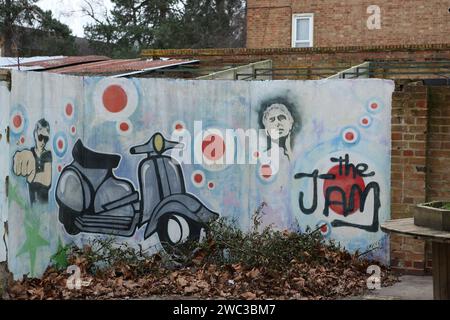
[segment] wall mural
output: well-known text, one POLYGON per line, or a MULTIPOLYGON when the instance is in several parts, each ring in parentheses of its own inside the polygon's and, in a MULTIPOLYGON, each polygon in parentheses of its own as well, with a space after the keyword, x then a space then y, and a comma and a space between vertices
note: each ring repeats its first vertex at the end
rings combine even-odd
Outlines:
POLYGON ((6 245, 7 241, 5 231, 5 226, 7 219, 7 203, 5 186, 4 182, 8 173, 8 165, 9 161, 8 157, 7 146, 6 129, 8 125, 9 111, 9 92, 6 83, 0 82, 0 150, 2 150, 0 153, 0 262, 6 261, 7 250, 6 245))
POLYGON ((235 220, 243 229, 250 228, 253 212, 263 204, 262 225, 302 232, 308 229, 320 230, 327 239, 334 239, 350 250, 364 252, 383 263, 390 259, 387 237, 378 226, 390 217, 390 120, 393 83, 385 80, 290 81, 241 82, 237 81, 187 81, 183 80, 87 78, 35 73, 14 72, 9 119, 11 129, 8 256, 10 269, 16 277, 41 275, 58 249, 69 243, 80 245, 99 237, 114 237, 118 243, 126 243, 148 253, 169 249, 190 239, 199 240, 207 223, 221 216, 235 220))
POLYGON ((138 177, 140 191, 136 191, 132 183, 127 180, 116 177, 112 171, 118 167, 121 160, 119 155, 98 153, 86 148, 79 139, 76 143, 72 153, 74 162, 62 170, 56 190, 56 198, 59 208, 59 219, 69 234, 75 235, 81 232, 115 235, 129 237, 135 233, 136 228, 146 225, 144 240, 157 233, 163 247, 167 244, 169 249, 178 243, 188 240, 200 240, 201 231, 209 222, 217 219, 219 215, 209 209, 196 197, 186 192, 182 166, 169 156, 165 156, 164 153, 178 146, 178 142, 167 141, 161 133, 156 133, 147 143, 131 148, 130 153, 134 155, 144 155, 145 159, 139 164, 138 177), (170 232, 173 223, 179 225, 179 232, 170 232))
POLYGON ((37 122, 33 133, 34 145, 32 148, 19 151, 16 152, 13 159, 13 171, 15 175, 25 177, 28 184, 30 202, 31 206, 37 202, 44 204, 47 204, 52 180, 52 155, 51 151, 47 150, 46 146, 49 140, 50 134, 50 124, 44 119, 42 119, 37 122))
POLYGON ((260 117, 259 124, 260 122, 260 127, 264 129, 268 138, 268 147, 266 151, 270 151, 272 145, 276 145, 280 147, 280 153, 283 157, 287 157, 290 161, 293 157, 293 153, 292 150, 294 143, 295 136, 299 127, 301 126, 301 122, 299 116, 297 116, 295 106, 289 102, 284 98, 278 98, 263 102, 259 113, 260 117))

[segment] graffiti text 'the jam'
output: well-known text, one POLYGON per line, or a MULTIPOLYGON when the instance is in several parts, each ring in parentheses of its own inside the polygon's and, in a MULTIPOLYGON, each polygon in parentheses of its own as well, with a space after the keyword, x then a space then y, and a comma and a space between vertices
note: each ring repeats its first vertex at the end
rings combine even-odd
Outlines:
POLYGON ((308 215, 312 214, 317 210, 318 202, 318 179, 324 180, 323 187, 323 193, 325 200, 323 215, 328 217, 330 209, 346 218, 355 213, 359 210, 364 213, 368 196, 373 191, 374 200, 373 213, 373 219, 371 225, 361 225, 341 220, 334 220, 331 225, 334 227, 352 227, 372 232, 377 232, 379 228, 379 210, 381 205, 380 200, 380 187, 378 183, 374 181, 366 184, 364 178, 375 177, 375 172, 369 170, 369 166, 365 163, 355 164, 351 164, 349 155, 347 153, 345 157, 333 158, 330 159, 331 163, 336 164, 325 174, 320 174, 318 169, 314 171, 310 174, 306 173, 299 173, 295 175, 295 179, 309 178, 313 179, 313 199, 311 208, 306 208, 304 204, 305 193, 300 190, 299 199, 299 205, 300 209, 303 213, 308 215))

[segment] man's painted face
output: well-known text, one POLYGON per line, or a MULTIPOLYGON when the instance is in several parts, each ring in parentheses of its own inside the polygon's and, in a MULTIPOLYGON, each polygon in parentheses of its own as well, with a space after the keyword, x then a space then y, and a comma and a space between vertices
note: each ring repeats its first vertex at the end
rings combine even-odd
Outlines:
POLYGON ((269 110, 265 118, 264 124, 265 128, 272 139, 277 140, 281 138, 287 137, 291 132, 293 125, 293 121, 291 116, 287 114, 282 110, 278 108, 274 108, 269 110))
POLYGON ((44 149, 45 147, 45 146, 49 140, 49 132, 48 128, 41 128, 37 130, 35 134, 35 144, 38 149, 44 149))

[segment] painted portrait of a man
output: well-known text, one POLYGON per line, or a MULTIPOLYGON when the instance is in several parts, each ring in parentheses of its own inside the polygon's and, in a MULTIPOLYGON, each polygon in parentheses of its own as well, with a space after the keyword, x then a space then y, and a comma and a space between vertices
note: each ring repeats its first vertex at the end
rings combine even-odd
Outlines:
POLYGON ((267 152, 276 144, 280 149, 281 153, 291 161, 293 158, 293 152, 292 148, 295 136, 299 127, 299 118, 296 113, 294 105, 282 97, 264 102, 262 105, 259 117, 260 117, 260 126, 264 129, 268 139, 268 145, 267 152))
POLYGON ((13 163, 13 171, 18 176, 25 177, 28 184, 30 202, 32 205, 36 203, 44 204, 48 203, 48 196, 52 180, 52 153, 46 147, 50 139, 50 124, 44 119, 42 119, 37 122, 33 133, 34 143, 34 147, 17 152, 14 156, 13 163))

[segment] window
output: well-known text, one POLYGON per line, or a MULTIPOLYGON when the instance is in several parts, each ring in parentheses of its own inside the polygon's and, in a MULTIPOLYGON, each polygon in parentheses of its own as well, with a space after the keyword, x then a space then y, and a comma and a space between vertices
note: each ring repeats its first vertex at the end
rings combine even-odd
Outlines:
POLYGON ((294 14, 293 17, 292 43, 292 46, 302 48, 309 47, 313 47, 313 36, 314 18, 313 14, 294 14))

